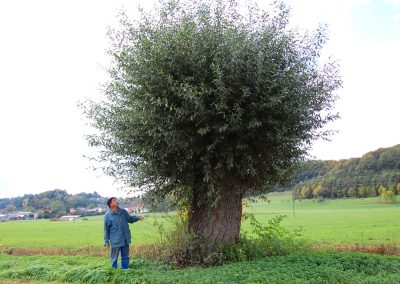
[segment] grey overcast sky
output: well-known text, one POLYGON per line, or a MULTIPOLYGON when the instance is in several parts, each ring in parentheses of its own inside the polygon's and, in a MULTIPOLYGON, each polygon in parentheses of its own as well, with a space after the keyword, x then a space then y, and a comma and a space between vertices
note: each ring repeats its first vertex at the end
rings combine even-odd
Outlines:
MULTIPOLYGON (((70 0, 66 1, 42 0, 1 0, 0 5, 0 198, 40 192, 57 188, 65 189, 71 193, 96 191, 105 196, 115 195, 123 196, 124 192, 108 177, 88 169, 90 162, 82 156, 91 153, 83 136, 91 130, 86 127, 80 111, 76 102, 86 97, 99 97, 98 86, 107 79, 102 67, 108 63, 104 51, 109 43, 105 35, 107 25, 115 25, 117 12, 123 8, 133 17, 138 3, 146 8, 151 8, 154 1, 130 1, 70 0)), ((400 143, 400 86, 400 0, 288 0, 288 4, 292 7, 292 24, 304 29, 313 29, 320 23, 329 24, 330 40, 324 51, 324 56, 331 55, 340 62, 344 83, 337 106, 342 118, 328 127, 339 131, 330 142, 318 141, 314 144, 311 155, 319 159, 340 159, 360 156, 366 152, 400 143)), ((268 2, 259 0, 260 6, 266 7, 268 2)))

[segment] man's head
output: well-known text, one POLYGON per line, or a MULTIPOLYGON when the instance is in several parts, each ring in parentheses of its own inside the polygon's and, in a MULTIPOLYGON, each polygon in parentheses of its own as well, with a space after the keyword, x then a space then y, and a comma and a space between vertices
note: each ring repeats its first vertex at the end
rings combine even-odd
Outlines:
POLYGON ((107 203, 108 207, 114 211, 117 209, 119 204, 118 203, 118 199, 117 201, 116 197, 112 197, 108 199, 107 203))

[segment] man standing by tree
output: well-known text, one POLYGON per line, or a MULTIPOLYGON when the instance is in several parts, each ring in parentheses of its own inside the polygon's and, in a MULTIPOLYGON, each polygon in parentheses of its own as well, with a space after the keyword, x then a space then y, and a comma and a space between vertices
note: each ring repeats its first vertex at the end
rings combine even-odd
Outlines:
POLYGON ((105 247, 111 247, 111 255, 110 253, 111 264, 113 268, 117 268, 117 262, 119 253, 121 253, 121 269, 127 269, 129 265, 129 245, 131 241, 131 235, 128 223, 133 223, 140 220, 144 220, 144 216, 130 216, 128 212, 124 209, 119 207, 118 200, 114 197, 110 197, 107 202, 109 209, 104 216, 104 235, 105 247))

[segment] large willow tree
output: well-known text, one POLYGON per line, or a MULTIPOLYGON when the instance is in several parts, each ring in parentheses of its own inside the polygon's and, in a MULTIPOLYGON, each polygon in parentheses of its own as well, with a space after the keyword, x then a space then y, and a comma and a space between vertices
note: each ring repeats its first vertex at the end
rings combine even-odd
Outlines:
POLYGON ((336 97, 335 91, 341 84, 337 66, 333 61, 320 63, 320 50, 326 40, 325 29, 319 28, 313 33, 303 33, 289 27, 289 8, 279 3, 271 6, 271 11, 264 11, 251 3, 244 13, 236 1, 182 1, 172 0, 160 2, 153 12, 140 11, 141 17, 132 20, 122 15, 120 27, 110 32, 112 61, 109 71, 110 78, 103 90, 104 99, 100 102, 92 102, 87 105, 86 112, 98 134, 89 136, 90 144, 101 148, 99 160, 108 163, 103 169, 118 180, 159 197, 173 195, 176 199, 185 201, 189 211, 189 230, 208 236, 215 243, 229 244, 235 242, 239 236, 242 212, 242 197, 250 190, 263 190, 267 184, 284 181, 295 164, 305 157, 312 141, 328 134, 320 129, 337 116, 331 111, 336 97))

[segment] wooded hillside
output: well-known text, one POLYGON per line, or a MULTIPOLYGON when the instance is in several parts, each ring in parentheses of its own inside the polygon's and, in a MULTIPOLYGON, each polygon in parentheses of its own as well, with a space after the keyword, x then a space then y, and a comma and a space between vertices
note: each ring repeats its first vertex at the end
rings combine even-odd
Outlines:
POLYGON ((322 197, 326 198, 345 197, 358 197, 377 196, 386 192, 391 195, 390 191, 395 195, 400 193, 400 144, 395 146, 387 148, 383 148, 367 153, 360 158, 354 158, 335 161, 331 160, 324 161, 320 160, 313 160, 303 163, 297 172, 290 187, 294 190, 296 198, 313 198, 322 197))

